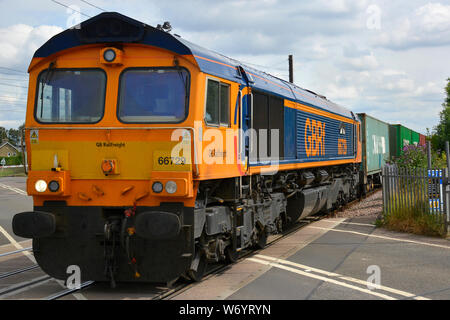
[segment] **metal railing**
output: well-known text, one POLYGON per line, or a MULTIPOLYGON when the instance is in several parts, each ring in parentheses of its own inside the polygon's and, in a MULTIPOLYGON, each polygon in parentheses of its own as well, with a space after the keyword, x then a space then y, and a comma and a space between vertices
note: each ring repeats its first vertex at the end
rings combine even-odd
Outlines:
POLYGON ((414 211, 418 213, 426 214, 435 218, 436 222, 443 224, 448 235, 449 233, 449 217, 448 213, 449 205, 448 196, 449 176, 448 169, 402 168, 395 165, 386 165, 382 169, 383 205, 383 212, 385 217, 399 212, 414 211))

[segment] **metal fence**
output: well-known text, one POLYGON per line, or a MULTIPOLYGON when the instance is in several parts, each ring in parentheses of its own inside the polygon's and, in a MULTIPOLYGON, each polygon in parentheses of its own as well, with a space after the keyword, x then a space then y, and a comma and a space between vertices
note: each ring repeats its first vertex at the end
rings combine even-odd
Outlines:
POLYGON ((449 208, 448 193, 448 169, 433 169, 417 168, 413 169, 405 168, 400 168, 394 165, 385 165, 382 169, 383 203, 383 210, 385 216, 407 211, 428 214, 435 218, 437 222, 444 224, 445 230, 449 235, 449 216, 447 213, 449 208))

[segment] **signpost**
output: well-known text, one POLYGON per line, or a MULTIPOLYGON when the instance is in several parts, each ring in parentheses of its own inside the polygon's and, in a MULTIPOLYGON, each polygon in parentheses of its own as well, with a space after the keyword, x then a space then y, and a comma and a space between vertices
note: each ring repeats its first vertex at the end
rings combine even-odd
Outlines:
POLYGON ((444 208, 443 207, 443 181, 442 176, 443 170, 428 170, 428 174, 429 180, 428 187, 429 199, 430 211, 434 213, 435 212, 442 212, 444 208))

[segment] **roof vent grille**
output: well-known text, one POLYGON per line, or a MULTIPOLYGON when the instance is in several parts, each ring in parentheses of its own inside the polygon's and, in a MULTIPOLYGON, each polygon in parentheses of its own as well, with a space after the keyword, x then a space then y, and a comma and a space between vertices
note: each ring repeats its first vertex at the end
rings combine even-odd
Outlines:
POLYGON ((115 12, 108 12, 101 14, 82 23, 80 29, 77 30, 77 34, 81 42, 88 43, 117 42, 135 42, 141 40, 144 34, 144 24, 115 12))

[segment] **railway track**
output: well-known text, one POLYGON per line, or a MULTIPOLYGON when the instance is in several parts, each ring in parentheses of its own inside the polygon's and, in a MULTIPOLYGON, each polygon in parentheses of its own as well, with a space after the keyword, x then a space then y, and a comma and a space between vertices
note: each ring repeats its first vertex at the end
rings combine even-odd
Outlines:
MULTIPOLYGON (((269 240, 264 249, 269 247, 303 227, 313 222, 332 217, 337 212, 342 211, 370 196, 381 189, 379 188, 375 188, 369 192, 363 197, 351 201, 340 208, 334 210, 326 215, 310 217, 301 220, 291 226, 280 234, 275 235, 269 240)), ((186 283, 180 284, 152 298, 154 300, 160 300, 169 299, 174 297, 197 285, 198 281, 193 283, 186 283)), ((207 272, 205 276, 202 280, 203 281, 226 269, 245 258, 258 254, 262 250, 250 250, 250 249, 242 252, 236 262, 222 265, 215 267, 207 272)))
POLYGON ((43 300, 56 300, 63 297, 67 296, 67 295, 75 293, 81 290, 94 284, 96 282, 92 281, 86 281, 81 284, 79 288, 75 288, 71 289, 68 288, 57 293, 43 298, 43 300))
MULTIPOLYGON (((269 238, 265 248, 272 246, 284 238, 297 231, 303 227, 313 222, 332 217, 338 212, 346 209, 375 193, 380 189, 378 188, 367 193, 365 197, 360 199, 356 199, 337 209, 325 215, 320 216, 308 217, 295 223, 282 233, 274 235, 269 238)), ((45 275, 12 285, 0 291, 0 299, 18 294, 38 286, 55 279, 49 276, 45 275)), ((202 280, 202 282, 229 268, 234 264, 246 258, 259 253, 261 249, 257 250, 246 249, 240 252, 239 258, 236 262, 224 264, 215 264, 210 266, 202 280)), ((174 297, 197 285, 199 282, 182 282, 180 283, 175 283, 173 287, 169 288, 158 294, 152 297, 152 300, 166 300, 174 297)), ((67 288, 41 299, 45 300, 56 300, 77 292, 82 292, 82 290, 97 283, 93 281, 86 281, 81 284, 79 288, 75 288, 71 289, 67 288)), ((35 265, 28 266, 1 274, 0 275, 0 280, 12 276, 40 268, 36 263, 35 265)), ((16 254, 23 252, 32 251, 31 247, 0 254, 0 258, 3 257, 16 254)))
MULTIPOLYGON (((12 296, 23 292, 36 287, 49 281, 53 280, 57 281, 57 280, 47 275, 44 275, 33 279, 17 283, 0 290, 0 300, 4 298, 12 296)), ((43 300, 55 300, 76 292, 93 284, 95 281, 87 281, 82 283, 79 288, 75 288, 71 289, 67 288, 56 293, 43 298, 43 300)), ((28 266, 0 274, 0 280, 23 273, 40 268, 38 264, 34 264, 29 266, 28 266)), ((28 247, 21 249, 17 250, 0 254, 0 258, 3 257, 14 255, 19 253, 31 251, 33 247, 28 247)))
MULTIPOLYGON (((25 267, 10 271, 0 274, 0 279, 2 279, 15 275, 39 268, 38 264, 33 264, 33 265, 25 267)), ((12 255, 17 254, 23 252, 31 251, 33 247, 28 247, 22 249, 0 254, 0 258, 3 257, 12 255)))

